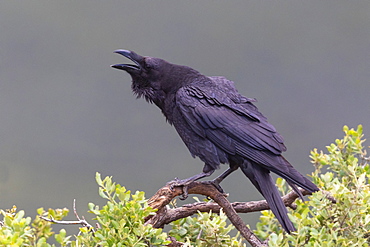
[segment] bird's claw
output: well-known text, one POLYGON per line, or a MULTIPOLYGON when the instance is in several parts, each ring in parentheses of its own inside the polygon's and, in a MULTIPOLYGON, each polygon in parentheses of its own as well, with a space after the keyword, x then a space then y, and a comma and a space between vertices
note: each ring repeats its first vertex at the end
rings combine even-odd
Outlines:
POLYGON ((188 187, 187 185, 183 185, 182 189, 183 191, 183 195, 182 193, 179 197, 180 200, 184 200, 188 198, 188 187))
MULTIPOLYGON (((183 192, 179 197, 180 200, 184 200, 188 198, 188 186, 190 182, 186 180, 181 180, 176 177, 175 179, 167 183, 167 184, 172 192, 173 191, 175 187, 182 187, 182 190, 183 192)), ((210 180, 212 181, 204 181, 201 183, 212 185, 221 193, 225 196, 227 196, 227 195, 224 191, 220 185, 219 181, 215 180, 210 180)))
POLYGON ((183 195, 182 193, 179 197, 180 200, 184 200, 188 198, 188 185, 189 183, 187 181, 181 180, 177 178, 175 178, 175 179, 167 183, 167 184, 172 192, 173 191, 175 187, 182 187, 183 195))

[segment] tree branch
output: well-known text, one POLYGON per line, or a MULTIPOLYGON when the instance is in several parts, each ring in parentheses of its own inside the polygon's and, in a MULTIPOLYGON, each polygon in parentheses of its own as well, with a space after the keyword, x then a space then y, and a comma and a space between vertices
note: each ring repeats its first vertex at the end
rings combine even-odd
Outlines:
POLYGON ((73 208, 74 214, 78 220, 76 221, 67 221, 55 220, 51 215, 50 218, 49 218, 42 216, 38 216, 42 219, 46 221, 58 224, 69 225, 80 225, 83 227, 87 227, 90 231, 95 232, 94 227, 89 224, 85 219, 84 217, 80 218, 78 214, 77 215, 76 205, 76 201, 74 198, 73 204, 73 208))
MULTIPOLYGON (((151 215, 145 218, 145 224, 151 224, 156 228, 161 228, 173 221, 190 216, 198 212, 207 212, 211 211, 218 214, 222 208, 230 221, 247 241, 254 247, 268 246, 256 237, 253 233, 244 223, 237 213, 245 213, 268 210, 269 206, 265 200, 246 202, 238 202, 230 203, 224 194, 219 192, 212 184, 205 182, 191 182, 188 186, 188 194, 200 194, 211 198, 216 202, 198 202, 181 206, 173 209, 166 207, 176 196, 183 194, 183 189, 181 186, 177 187, 173 187, 170 183, 158 190, 148 201, 149 206, 157 210, 156 215, 151 215)), ((90 229, 90 231, 95 232, 94 228, 83 218, 85 217, 80 218, 77 213, 75 199, 73 205, 73 211, 78 221, 66 221, 56 220, 51 217, 50 218, 39 216, 42 219, 56 224, 73 225, 81 225, 90 229)), ((294 202, 299 196, 296 192, 292 191, 281 198, 285 205, 294 209, 296 208, 294 202)), ((173 247, 182 246, 182 243, 177 242, 174 238, 171 238, 171 244, 167 246, 173 247)), ((336 200, 331 196, 329 192, 323 191, 326 198, 336 204, 336 200)), ((299 189, 303 195, 310 195, 311 193, 303 189, 299 189)), ((99 228, 99 224, 95 227, 99 228)))
MULTIPOLYGON (((157 191, 148 201, 149 206, 155 209, 158 209, 155 215, 148 216, 145 220, 147 224, 151 224, 157 228, 161 228, 173 221, 190 216, 199 212, 207 212, 211 211, 215 213, 220 213, 221 207, 234 226, 238 229, 244 238, 253 246, 265 246, 246 226, 237 214, 238 213, 246 213, 266 210, 270 209, 268 204, 265 200, 245 202, 238 202, 230 203, 223 194, 219 192, 216 188, 208 183, 198 182, 193 182, 188 185, 188 194, 200 194, 211 198, 216 202, 198 202, 184 205, 180 207, 171 209, 165 206, 173 199, 183 193, 182 187, 173 187, 169 184, 168 184, 157 191)), ((284 204, 292 209, 296 209, 294 202, 300 196, 293 191, 292 191, 282 197, 284 204)), ((327 199, 336 204, 336 200, 331 196, 329 192, 323 191, 323 192, 327 199)), ((311 193, 303 189, 299 189, 303 195, 310 195, 311 193)))
MULTIPOLYGON (((245 224, 236 212, 234 208, 231 204, 226 198, 224 194, 220 193, 214 186, 208 183, 198 182, 193 182, 188 185, 188 194, 200 194, 212 198, 219 206, 218 211, 222 208, 225 213, 234 226, 238 229, 241 234, 253 247, 262 246, 267 246, 261 242, 245 224)), ((151 224, 155 227, 162 227, 168 222, 168 218, 173 218, 170 210, 165 207, 173 198, 183 193, 181 187, 174 187, 173 189, 171 185, 168 184, 157 191, 157 193, 153 197, 149 199, 148 204, 153 208, 158 209, 156 216, 150 216, 145 219, 147 224, 151 224), (167 215, 171 215, 170 217, 167 215)), ((177 218, 180 214, 183 219, 183 212, 176 210, 177 218)), ((194 214, 196 207, 202 204, 197 203, 195 207, 191 210, 194 214)), ((186 209, 187 207, 183 205, 182 209, 186 209)))
MULTIPOLYGON (((190 204, 186 204, 180 207, 171 209, 166 208, 166 213, 161 215, 160 220, 157 220, 154 225, 156 227, 163 227, 173 221, 190 216, 198 212, 207 212, 211 211, 215 213, 219 213, 221 208, 219 204, 210 202, 198 202, 190 204)), ((240 202, 235 202, 231 203, 232 206, 237 213, 247 213, 261 211, 270 209, 266 201, 261 199, 260 201, 240 202)), ((293 190, 286 195, 282 197, 284 203, 287 206, 294 208, 293 202, 299 197, 293 190)), ((159 210, 163 209, 160 202, 156 202, 157 204, 149 200, 149 205, 156 208, 159 206, 158 209, 159 210)), ((302 189, 301 191, 303 195, 309 195, 310 193, 302 189)), ((159 193, 157 191, 156 195, 159 193)), ((153 218, 152 222, 155 220, 153 218)))

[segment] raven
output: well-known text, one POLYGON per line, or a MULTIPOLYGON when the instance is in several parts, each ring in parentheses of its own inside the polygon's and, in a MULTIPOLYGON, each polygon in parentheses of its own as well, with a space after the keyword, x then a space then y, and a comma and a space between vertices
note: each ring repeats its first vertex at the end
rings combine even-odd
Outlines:
POLYGON ((113 68, 124 70, 132 76, 132 89, 138 98, 142 97, 158 106, 169 123, 174 126, 181 138, 188 148, 193 157, 198 156, 205 164, 201 173, 184 180, 179 180, 177 185, 186 185, 196 180, 209 176, 223 164, 228 164, 229 168, 215 179, 210 182, 222 191, 219 183, 227 176, 240 167, 242 171, 267 201, 271 209, 284 229, 289 233, 296 230, 287 214, 287 210, 269 172, 273 172, 285 179, 292 188, 303 198, 298 186, 312 193, 319 190, 317 186, 301 174, 280 154, 286 150, 282 137, 271 124, 267 122, 267 118, 258 111, 257 107, 253 104, 256 100, 240 95, 236 89, 233 82, 221 76, 205 76, 196 70, 186 66, 173 64, 159 58, 141 56, 132 51, 124 50, 118 50, 114 52, 122 55, 131 60, 134 64, 120 64, 112 65, 113 68))

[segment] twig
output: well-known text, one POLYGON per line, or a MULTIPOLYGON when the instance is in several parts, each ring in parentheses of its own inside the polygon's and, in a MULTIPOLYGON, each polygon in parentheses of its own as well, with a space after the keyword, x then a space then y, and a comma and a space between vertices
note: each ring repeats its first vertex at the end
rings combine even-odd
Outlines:
POLYGON ((323 191, 321 192, 325 195, 326 199, 327 199, 333 203, 336 203, 337 202, 335 198, 330 194, 331 193, 327 191, 323 191))
POLYGON ((254 247, 261 246, 266 246, 268 245, 262 243, 260 239, 259 240, 255 234, 246 226, 240 217, 230 203, 223 194, 218 192, 218 191, 215 187, 214 189, 219 193, 217 193, 215 197, 210 196, 214 201, 220 205, 223 209, 228 218, 245 239, 254 247))
POLYGON ((93 227, 87 222, 83 216, 82 215, 82 220, 78 215, 76 209, 76 201, 74 198, 73 205, 73 210, 75 215, 78 220, 77 221, 73 221, 55 220, 51 215, 50 218, 49 218, 42 216, 38 216, 42 219, 46 221, 58 224, 67 225, 82 225, 82 227, 87 227, 90 231, 95 232, 94 227, 93 227))
MULTIPOLYGON (((221 208, 219 204, 211 202, 198 202, 190 204, 186 204, 180 207, 174 208, 173 209, 167 208, 165 212, 156 212, 161 214, 161 218, 157 220, 154 226, 160 228, 169 223, 176 220, 190 216, 199 212, 207 212, 211 211, 215 213, 219 213, 221 208)), ((261 211, 270 209, 269 206, 265 200, 260 201, 240 202, 235 202, 231 203, 232 206, 237 213, 247 213, 261 211)), ((282 197, 284 203, 287 206, 294 208, 293 203, 299 196, 293 191, 282 197)), ((302 190, 302 195, 308 195, 309 192, 302 190)), ((153 207, 153 204, 149 203, 149 205, 153 207)))
MULTIPOLYGON (((207 202, 197 202, 192 204, 188 204, 172 209, 165 206, 170 203, 173 198, 182 194, 182 190, 181 187, 174 187, 171 191, 171 186, 167 185, 158 190, 156 194, 151 197, 148 201, 149 206, 155 209, 159 209, 155 215, 148 216, 145 220, 147 224, 151 224, 157 228, 161 228, 173 221, 190 216, 199 212, 207 212, 211 211, 219 214, 221 207, 230 220, 234 225, 249 242, 254 242, 254 246, 264 246, 261 242, 244 224, 236 213, 246 213, 266 210, 270 209, 268 204, 265 200, 246 202, 239 202, 229 203, 225 196, 212 186, 206 183, 198 182, 194 182, 188 185, 188 194, 200 194, 211 198, 217 203, 207 202)), ((292 191, 282 197, 283 203, 288 207, 296 210, 296 205, 294 202, 299 196, 296 192, 292 191)), ((323 191, 323 193, 327 199, 336 204, 336 199, 327 192, 328 191, 323 191)), ((311 193, 303 189, 299 189, 303 195, 310 195, 311 193)))
MULTIPOLYGON (((227 200, 225 195, 221 193, 211 184, 202 182, 193 182, 188 185, 188 194, 200 194, 212 198, 216 203, 206 202, 199 202, 191 204, 187 204, 173 209, 166 207, 175 197, 180 195, 184 192, 181 187, 174 187, 170 185, 167 185, 158 190, 156 194, 151 197, 148 201, 149 206, 157 210, 156 214, 148 216, 145 220, 145 224, 151 224, 156 228, 161 228, 173 221, 190 216, 198 212, 207 212, 211 211, 218 214, 222 208, 230 221, 239 231, 244 238, 254 247, 267 246, 266 243, 261 242, 245 224, 238 215, 237 213, 246 213, 260 211, 269 209, 269 206, 265 200, 246 202, 237 202, 231 203, 227 200)), ((47 218, 48 217, 38 216, 43 220, 58 224, 69 225, 81 225, 90 229, 91 232, 95 232, 94 228, 87 222, 83 216, 80 218, 76 209, 76 199, 73 202, 73 212, 78 221, 62 221, 53 219, 53 217, 47 218)), ((296 208, 294 201, 300 196, 293 191, 292 191, 281 198, 287 207, 296 208)), ((323 191, 323 193, 327 199, 334 203, 337 203, 335 199, 329 192, 323 191)), ((180 246, 183 244, 174 240, 176 239, 171 239, 171 244, 167 246, 180 246)), ((300 190, 303 195, 310 195, 311 193, 305 190, 301 189, 300 190)), ((97 224, 97 228, 101 227, 97 224)))
MULTIPOLYGON (((173 221, 190 216, 199 212, 207 212, 211 211, 215 213, 219 213, 221 208, 217 203, 207 202, 198 202, 190 204, 186 204, 180 207, 172 208, 165 207, 173 198, 181 194, 181 189, 172 191, 166 186, 157 191, 157 192, 148 202, 152 208, 158 209, 157 214, 153 219, 149 220, 152 216, 146 219, 147 223, 153 224, 154 227, 161 228, 173 221)), ((265 200, 259 200, 261 201, 239 202, 230 203, 237 213, 245 213, 256 212, 270 209, 269 206, 265 200)), ((294 202, 299 197, 297 193, 291 191, 282 197, 284 204, 292 209, 296 209, 294 202)), ((327 192, 328 191, 323 191, 323 193, 327 199, 336 204, 336 199, 327 192)), ((301 189, 300 190, 303 195, 310 195, 311 193, 305 190, 301 189)))
MULTIPOLYGON (((188 185, 188 194, 199 194, 207 196, 213 199, 223 210, 227 216, 234 226, 238 229, 241 234, 253 247, 262 246, 267 246, 261 242, 245 224, 236 212, 233 207, 230 203, 226 198, 224 194, 220 193, 214 186, 208 183, 197 182, 193 182, 188 185)), ((146 223, 151 224, 155 227, 160 227, 164 225, 164 220, 168 212, 168 209, 163 210, 168 203, 175 197, 182 194, 182 188, 178 187, 171 188, 171 186, 167 185, 161 188, 153 197, 149 199, 148 204, 153 208, 158 209, 156 216, 150 216, 146 218, 146 223)))

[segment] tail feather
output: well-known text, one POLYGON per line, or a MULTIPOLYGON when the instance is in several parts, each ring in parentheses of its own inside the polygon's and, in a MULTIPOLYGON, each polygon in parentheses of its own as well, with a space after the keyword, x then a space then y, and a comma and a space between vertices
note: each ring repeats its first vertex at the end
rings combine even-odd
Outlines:
POLYGON ((314 183, 313 183, 308 179, 300 173, 282 156, 276 156, 276 160, 275 161, 281 166, 269 166, 268 169, 273 172, 280 176, 286 180, 287 180, 289 185, 296 191, 301 198, 303 197, 299 190, 293 185, 297 185, 302 188, 312 193, 320 190, 319 189, 314 183))
POLYGON ((302 201, 305 201, 304 197, 300 190, 299 189, 295 184, 288 180, 287 181, 287 182, 289 185, 296 193, 300 198, 302 201))
POLYGON ((244 174, 250 179, 253 184, 260 192, 266 200, 272 211, 286 232, 289 233, 296 230, 289 218, 287 214, 288 212, 273 181, 269 171, 259 165, 245 161, 241 168, 244 174))

